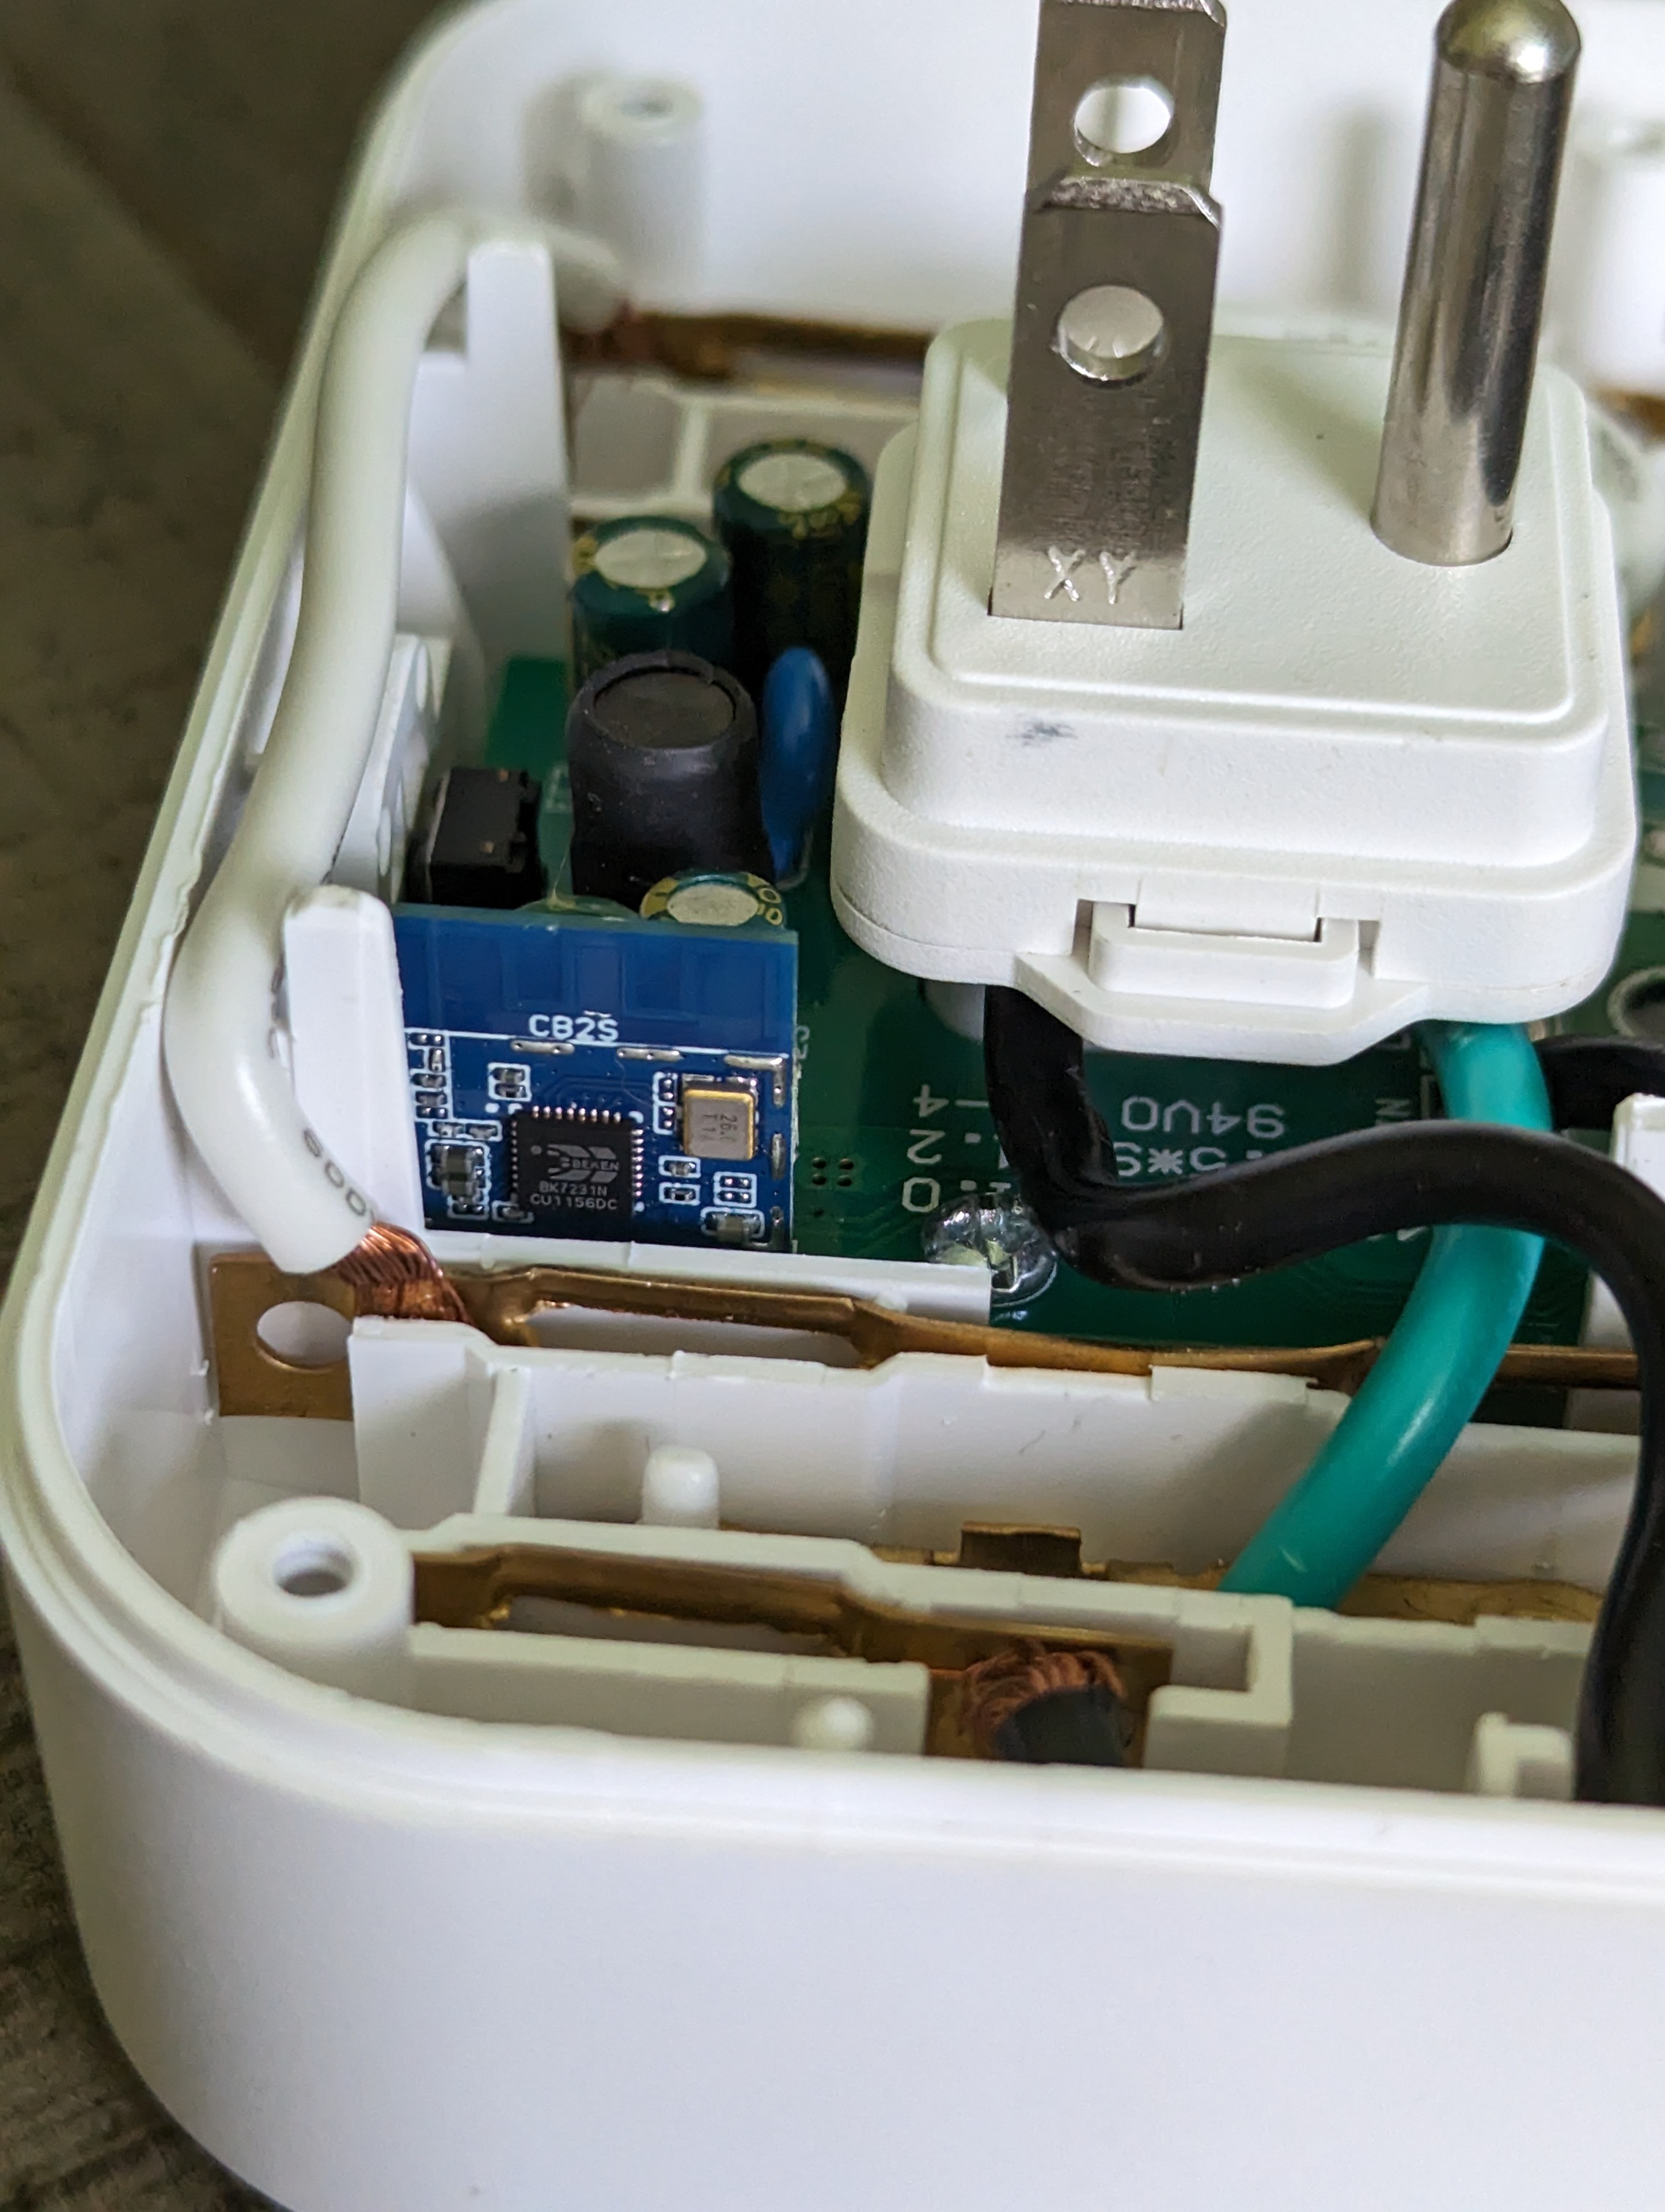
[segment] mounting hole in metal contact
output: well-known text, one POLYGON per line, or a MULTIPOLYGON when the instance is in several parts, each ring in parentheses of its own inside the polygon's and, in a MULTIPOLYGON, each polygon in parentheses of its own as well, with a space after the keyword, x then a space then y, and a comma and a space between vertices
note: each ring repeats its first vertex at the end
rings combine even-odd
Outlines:
POLYGON ((313 1300, 289 1300, 269 1308, 257 1321, 255 1334, 263 1350, 283 1365, 308 1371, 334 1365, 345 1358, 351 1324, 348 1316, 313 1300))
POLYGON ((1172 95, 1158 81, 1147 77, 1110 77, 1094 83, 1078 103, 1073 119, 1074 140, 1084 159, 1095 165, 1150 151, 1166 136, 1173 121, 1175 105, 1172 95))
POLYGON ((1054 348, 1072 369, 1090 381, 1117 385, 1131 384, 1146 374, 1162 360, 1167 347, 1167 325, 1160 308, 1143 292, 1124 285, 1090 287, 1071 298, 1060 315, 1054 333, 1054 348))
POLYGON ((1636 971, 1622 980, 1609 994, 1607 1009, 1608 1018, 1616 1032, 1621 1036, 1665 1042, 1665 968, 1657 966, 1636 971))

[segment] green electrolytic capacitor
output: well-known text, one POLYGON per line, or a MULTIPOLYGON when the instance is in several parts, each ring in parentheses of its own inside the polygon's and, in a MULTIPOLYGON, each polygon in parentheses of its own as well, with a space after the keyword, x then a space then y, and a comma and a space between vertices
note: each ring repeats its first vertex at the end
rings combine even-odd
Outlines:
POLYGON ((787 917, 779 889, 765 879, 746 872, 694 871, 666 877, 650 887, 638 909, 644 919, 666 918, 683 924, 732 927, 761 921, 777 927, 783 927, 787 917))
POLYGON ((699 526, 679 518, 651 515, 620 519, 595 526, 575 542, 572 606, 575 689, 603 667, 629 654, 667 649, 688 652, 722 667, 730 665, 734 652, 729 556, 699 526))
POLYGON ((776 439, 747 447, 724 465, 713 487, 714 522, 732 562, 736 674, 757 694, 775 659, 790 647, 806 647, 819 656, 837 694, 842 696, 854 647, 870 500, 868 475, 856 458, 840 449, 805 439, 776 439))

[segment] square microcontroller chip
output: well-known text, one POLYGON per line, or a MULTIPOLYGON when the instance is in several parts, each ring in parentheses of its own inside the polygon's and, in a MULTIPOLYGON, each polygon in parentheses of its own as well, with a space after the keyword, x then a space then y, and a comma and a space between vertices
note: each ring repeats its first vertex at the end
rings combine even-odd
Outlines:
POLYGON ((508 1122, 510 1193, 514 1202, 546 1233, 592 1235, 629 1224, 640 1194, 642 1140, 640 1125, 617 1113, 575 1108, 533 1109, 512 1115, 508 1122))

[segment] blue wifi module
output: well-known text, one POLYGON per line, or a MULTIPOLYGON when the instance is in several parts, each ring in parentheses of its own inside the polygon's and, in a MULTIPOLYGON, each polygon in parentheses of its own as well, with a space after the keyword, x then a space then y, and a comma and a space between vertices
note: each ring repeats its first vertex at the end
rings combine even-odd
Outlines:
POLYGON ((789 1243, 796 1096, 797 941, 791 933, 764 921, 725 928, 534 908, 505 912, 403 906, 394 913, 415 1123, 428 1226, 554 1237, 785 1248, 789 1243))

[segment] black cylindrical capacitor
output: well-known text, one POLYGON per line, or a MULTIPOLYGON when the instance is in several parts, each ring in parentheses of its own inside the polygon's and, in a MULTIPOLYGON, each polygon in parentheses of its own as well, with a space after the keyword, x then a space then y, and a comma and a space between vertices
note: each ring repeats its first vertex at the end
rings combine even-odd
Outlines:
POLYGON ((620 657, 647 651, 681 650, 726 666, 733 652, 729 556, 698 526, 677 517, 651 515, 621 519, 597 525, 578 539, 574 549, 574 580, 572 592, 574 678, 578 685, 620 657))
POLYGON ((696 655, 666 651, 628 656, 599 672, 586 684, 571 707, 566 735, 574 816, 571 866, 574 890, 638 908, 646 893, 663 878, 693 869, 749 872, 768 878, 771 864, 759 801, 757 728, 750 701, 734 678, 696 655))
POLYGON ((713 486, 714 521, 732 562, 736 670, 756 694, 776 657, 791 647, 807 647, 820 657, 837 695, 842 696, 854 647, 870 497, 867 473, 854 457, 836 447, 804 439, 776 439, 748 447, 725 464, 713 486))

